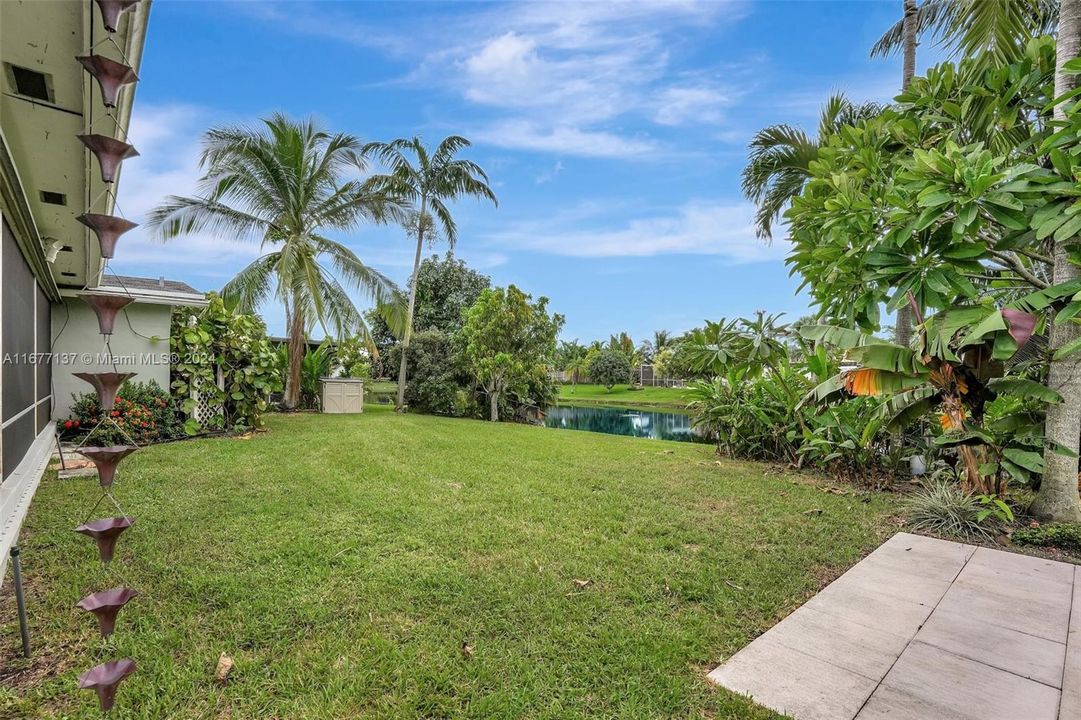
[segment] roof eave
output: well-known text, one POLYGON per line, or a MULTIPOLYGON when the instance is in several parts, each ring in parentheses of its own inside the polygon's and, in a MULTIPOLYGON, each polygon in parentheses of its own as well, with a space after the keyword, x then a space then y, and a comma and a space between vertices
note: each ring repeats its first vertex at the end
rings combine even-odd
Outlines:
MULTIPOLYGON (((148 304, 154 304, 174 306, 185 306, 204 307, 209 304, 205 294, 184 292, 168 290, 153 290, 137 288, 125 288, 113 286, 100 286, 90 289, 95 294, 114 295, 131 297, 137 302, 148 304)), ((60 294, 65 297, 76 297, 85 291, 74 289, 65 288, 60 290, 60 294)))

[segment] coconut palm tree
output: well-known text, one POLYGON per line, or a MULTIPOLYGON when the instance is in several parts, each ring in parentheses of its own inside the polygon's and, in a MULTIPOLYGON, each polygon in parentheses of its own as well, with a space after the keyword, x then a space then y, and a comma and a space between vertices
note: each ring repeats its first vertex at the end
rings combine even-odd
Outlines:
POLYGON ((401 207, 368 181, 342 179, 346 175, 364 170, 361 141, 351 135, 327 133, 309 120, 297 122, 277 113, 257 127, 229 126, 211 129, 204 136, 200 165, 203 171, 194 197, 169 196, 149 214, 148 227, 159 239, 166 240, 207 230, 237 240, 258 241, 263 254, 242 270, 222 288, 222 295, 236 303, 239 312, 253 312, 271 296, 284 305, 289 345, 285 406, 296 407, 301 389, 301 370, 307 331, 317 322, 327 334, 368 336, 366 324, 347 291, 356 289, 375 303, 393 323, 400 324, 392 309, 401 302, 395 285, 387 277, 363 263, 350 249, 322 234, 329 230, 349 230, 363 221, 380 222, 405 218, 401 207))
POLYGON ((653 357, 659 352, 672 344, 673 340, 671 334, 668 330, 658 330, 653 332, 653 340, 645 340, 642 342, 641 349, 645 362, 652 362, 653 357))
MULTIPOLYGON (((924 0, 915 11, 915 32, 917 36, 929 35, 938 39, 941 45, 960 55, 972 57, 982 50, 990 50, 994 59, 1000 62, 1010 62, 1018 59, 1023 53, 1026 41, 1032 37, 1053 32, 1059 18, 1059 0, 924 0)), ((871 50, 871 57, 884 57, 906 47, 905 22, 903 18, 888 29, 871 50)))
POLYGON ((772 236, 772 225, 793 199, 800 194, 809 175, 809 164, 817 157, 819 146, 842 127, 876 115, 881 111, 881 107, 873 103, 857 104, 850 101, 841 94, 833 94, 827 101, 821 112, 817 137, 813 138, 800 128, 785 124, 769 126, 758 132, 751 141, 749 159, 742 173, 742 188, 744 195, 757 205, 755 224, 756 236, 769 240, 772 236))
POLYGON ((457 151, 470 146, 470 142, 461 136, 448 136, 432 151, 424 145, 419 137, 397 139, 389 143, 372 142, 364 146, 364 155, 374 157, 387 166, 388 173, 370 178, 386 192, 403 200, 411 206, 411 219, 406 226, 408 232, 416 238, 416 249, 404 329, 401 339, 402 349, 398 380, 397 409, 402 410, 406 383, 407 361, 416 297, 417 280, 424 240, 434 241, 437 227, 452 249, 457 241, 457 229, 447 203, 465 195, 488 199, 498 206, 497 198, 488 184, 488 177, 482 168, 474 162, 456 158, 457 151))

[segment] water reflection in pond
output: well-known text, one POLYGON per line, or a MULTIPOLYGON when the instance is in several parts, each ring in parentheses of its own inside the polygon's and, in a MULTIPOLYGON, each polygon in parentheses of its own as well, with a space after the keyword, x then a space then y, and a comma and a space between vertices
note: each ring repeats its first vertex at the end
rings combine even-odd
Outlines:
POLYGON ((545 423, 546 427, 588 431, 645 438, 680 441, 698 441, 699 439, 691 426, 691 418, 687 414, 658 411, 634 410, 608 407, 586 407, 554 406, 548 408, 545 423))

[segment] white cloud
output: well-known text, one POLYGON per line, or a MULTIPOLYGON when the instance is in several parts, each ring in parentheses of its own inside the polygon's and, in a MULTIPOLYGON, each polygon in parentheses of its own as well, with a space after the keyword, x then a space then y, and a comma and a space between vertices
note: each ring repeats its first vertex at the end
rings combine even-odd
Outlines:
MULTIPOLYGON (((148 212, 168 196, 193 194, 199 175, 200 136, 214 119, 205 109, 184 105, 154 105, 136 104, 129 129, 130 139, 141 155, 125 162, 119 186, 118 209, 134 222, 145 223, 148 212)), ((119 244, 116 258, 111 264, 119 270, 182 279, 193 274, 206 278, 227 279, 258 254, 258 247, 252 244, 232 243, 217 236, 201 232, 164 243, 151 239, 145 227, 139 227, 124 235, 119 244)))
POLYGON ((668 48, 679 48, 684 33, 736 22, 747 12, 744 0, 721 2, 690 0, 628 0, 621 2, 520 2, 418 16, 407 32, 389 33, 317 3, 303 5, 275 4, 250 12, 255 17, 280 24, 297 33, 313 33, 365 47, 380 46, 395 59, 413 64, 414 69, 397 82, 448 90, 495 113, 488 121, 476 121, 469 132, 487 144, 516 149, 600 157, 637 157, 658 152, 655 142, 623 128, 647 125, 673 126, 691 122, 719 123, 724 119, 723 111, 737 92, 714 80, 689 80, 676 71, 668 48))
POLYGON ((549 169, 544 171, 536 177, 536 184, 544 184, 555 180, 561 173, 564 169, 563 161, 558 161, 549 169))
POLYGON ((593 157, 629 158, 651 154, 658 150, 658 143, 648 138, 620 135, 605 131, 584 130, 571 126, 560 125, 549 127, 522 119, 496 122, 476 129, 473 134, 478 141, 501 147, 593 157))
POLYGON ((703 124, 718 124, 724 120, 724 110, 733 103, 733 93, 708 84, 665 87, 659 92, 656 99, 656 106, 652 117, 655 122, 662 125, 681 125, 686 123, 703 124))
MULTIPOLYGON (((662 3, 559 3, 515 5, 514 11, 484 15, 488 22, 456 47, 444 48, 430 56, 427 68, 445 68, 448 60, 462 70, 452 78, 466 99, 508 112, 507 116, 490 124, 479 133, 484 141, 505 147, 588 156, 636 157, 657 151, 656 143, 613 127, 611 122, 624 116, 640 117, 661 125, 677 125, 692 119, 701 122, 719 122, 730 94, 714 83, 693 83, 671 78, 668 36, 690 25, 710 24, 722 13, 719 3, 674 2, 662 3)), ((730 19, 738 6, 726 5, 730 19)))
POLYGON ((666 213, 631 220, 621 227, 598 227, 594 229, 581 229, 586 216, 599 214, 600 208, 572 210, 562 217, 551 220, 520 223, 506 232, 493 234, 488 238, 495 243, 530 250, 574 257, 643 257, 677 254, 689 254, 719 256, 733 263, 777 260, 784 257, 788 248, 785 242, 764 243, 755 236, 753 228, 753 206, 746 203, 730 203, 694 200, 666 213))

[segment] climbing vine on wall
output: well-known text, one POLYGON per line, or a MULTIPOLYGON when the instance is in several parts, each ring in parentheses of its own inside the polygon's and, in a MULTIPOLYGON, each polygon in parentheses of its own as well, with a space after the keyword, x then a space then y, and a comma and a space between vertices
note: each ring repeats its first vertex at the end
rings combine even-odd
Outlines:
POLYGON ((181 400, 181 408, 189 416, 184 428, 192 434, 209 429, 241 429, 261 426, 270 394, 281 390, 280 360, 266 334, 265 324, 258 316, 232 313, 217 294, 211 292, 207 308, 178 308, 173 311, 171 338, 173 390, 181 400), (199 401, 215 411, 207 417, 197 419, 195 409, 199 401))

